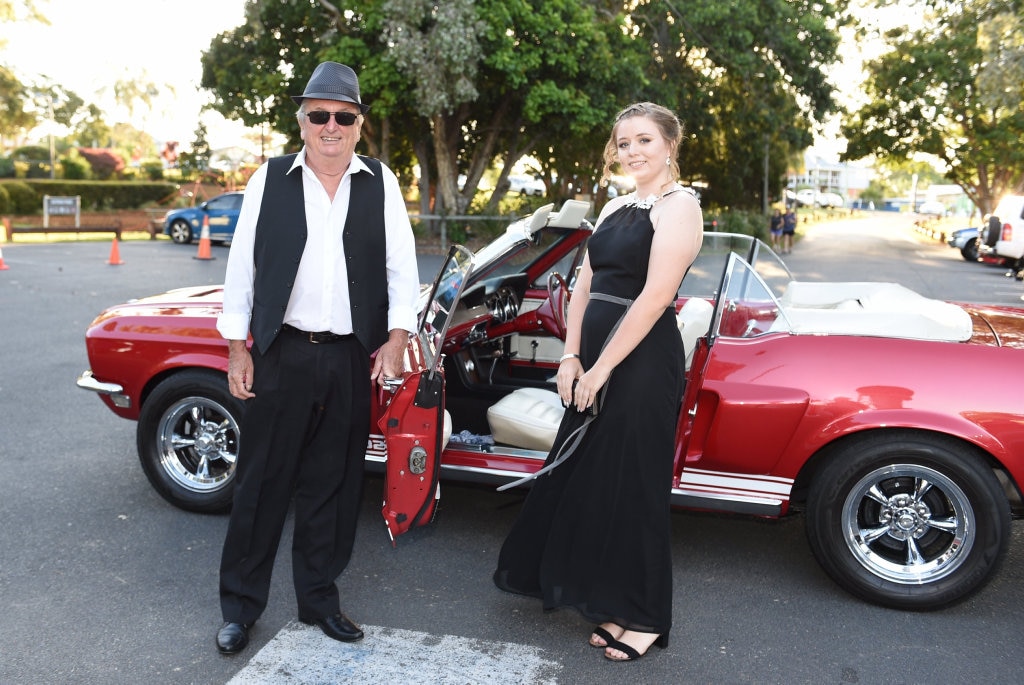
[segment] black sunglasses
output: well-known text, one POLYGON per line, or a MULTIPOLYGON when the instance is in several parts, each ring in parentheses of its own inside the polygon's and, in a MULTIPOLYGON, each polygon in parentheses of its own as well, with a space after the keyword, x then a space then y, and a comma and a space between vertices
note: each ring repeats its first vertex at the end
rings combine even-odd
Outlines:
POLYGON ((328 123, 333 113, 337 125, 344 126, 351 126, 356 122, 359 115, 355 113, 344 111, 329 112, 329 111, 316 110, 311 112, 306 112, 305 115, 310 122, 315 125, 324 125, 328 123))

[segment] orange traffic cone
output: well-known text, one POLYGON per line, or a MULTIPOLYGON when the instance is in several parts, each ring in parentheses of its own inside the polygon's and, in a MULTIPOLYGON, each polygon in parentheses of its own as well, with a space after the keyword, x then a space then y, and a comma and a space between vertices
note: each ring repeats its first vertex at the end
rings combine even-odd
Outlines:
POLYGON ((204 215, 197 255, 193 259, 206 260, 216 259, 211 255, 211 248, 209 228, 209 217, 204 215))
POLYGON ((124 262, 120 259, 118 241, 116 236, 113 239, 110 253, 107 264, 112 265, 122 265, 124 262))
POLYGON ((0 249, 0 270, 8 270, 9 268, 4 262, 2 253, 2 249, 0 249))

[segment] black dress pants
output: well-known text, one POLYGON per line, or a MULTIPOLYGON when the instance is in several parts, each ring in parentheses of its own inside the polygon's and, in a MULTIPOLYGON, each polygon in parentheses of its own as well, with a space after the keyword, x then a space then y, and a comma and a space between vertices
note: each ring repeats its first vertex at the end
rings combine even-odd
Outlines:
POLYGON ((339 612, 339 596, 334 582, 351 558, 360 504, 365 452, 369 431, 371 390, 369 355, 353 335, 333 343, 312 343, 297 333, 284 330, 262 356, 254 347, 253 398, 247 400, 241 433, 233 503, 220 567, 220 592, 223 620, 252 625, 266 607, 274 562, 289 504, 294 493, 293 579, 300 618, 316 619, 339 612))

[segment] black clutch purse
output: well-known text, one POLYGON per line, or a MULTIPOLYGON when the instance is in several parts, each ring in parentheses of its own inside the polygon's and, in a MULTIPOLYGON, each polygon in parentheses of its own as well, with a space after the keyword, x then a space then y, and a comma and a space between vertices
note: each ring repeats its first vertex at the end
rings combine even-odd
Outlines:
MULTIPOLYGON (((596 417, 600 411, 600 407, 603 403, 604 393, 605 389, 603 386, 596 395, 592 403, 585 411, 588 416, 592 417, 596 417)), ((574 397, 577 381, 574 379, 572 386, 572 393, 574 397)), ((563 403, 563 407, 568 408, 569 405, 563 403)))

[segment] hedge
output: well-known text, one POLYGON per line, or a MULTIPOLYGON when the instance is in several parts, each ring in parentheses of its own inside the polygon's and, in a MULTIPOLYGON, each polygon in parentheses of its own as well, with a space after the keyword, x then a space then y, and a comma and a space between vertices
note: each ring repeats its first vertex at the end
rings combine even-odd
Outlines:
POLYGON ((167 182, 138 182, 96 181, 57 179, 24 179, 20 180, 0 180, 0 189, 5 189, 9 198, 9 206, 5 211, 12 214, 42 214, 43 196, 80 196, 82 211, 99 211, 125 209, 136 209, 155 203, 160 203, 177 194, 178 186, 167 182))

